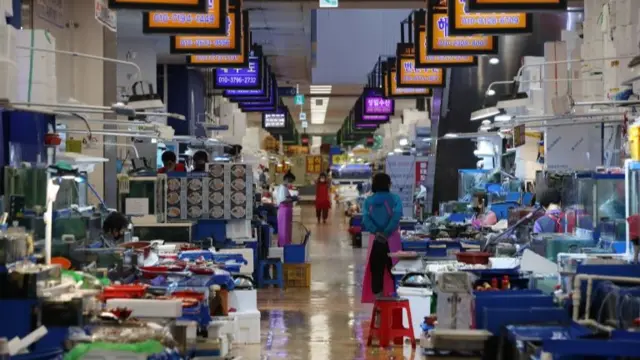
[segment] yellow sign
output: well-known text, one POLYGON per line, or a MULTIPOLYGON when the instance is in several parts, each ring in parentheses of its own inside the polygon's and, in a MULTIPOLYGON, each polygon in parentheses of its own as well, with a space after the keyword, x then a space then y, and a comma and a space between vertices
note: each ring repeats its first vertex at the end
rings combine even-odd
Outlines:
POLYGON ((465 55, 430 55, 427 50, 427 38, 425 22, 426 20, 426 12, 422 11, 415 12, 415 27, 414 31, 417 36, 417 43, 412 51, 415 53, 416 67, 420 68, 425 67, 456 67, 477 66, 477 57, 465 55))
POLYGON ((237 26, 236 21, 237 21, 235 13, 229 13, 227 17, 227 30, 226 35, 216 36, 192 36, 184 35, 172 36, 170 53, 199 53, 226 50, 234 50, 236 45, 236 32, 239 27, 237 26))
POLYGON ((108 7, 113 10, 120 9, 152 10, 182 11, 205 12, 207 9, 209 0, 108 0, 108 7))
POLYGON ((222 20, 227 18, 227 9, 226 0, 208 0, 209 4, 207 13, 164 12, 160 11, 145 12, 143 15, 143 33, 179 33, 186 32, 194 34, 199 34, 222 35, 229 31, 228 26, 224 26, 222 20))
POLYGON ((446 55, 460 55, 464 54, 471 55, 497 54, 498 50, 498 46, 497 37, 481 35, 459 36, 454 36, 449 33, 449 20, 448 15, 444 12, 433 10, 430 14, 429 23, 427 27, 426 46, 427 52, 431 54, 446 55))
POLYGON ((384 88, 385 92, 385 97, 416 97, 431 96, 431 89, 427 88, 399 88, 397 85, 397 74, 395 70, 389 73, 385 73, 383 77, 386 85, 384 88))
POLYGON ((511 34, 528 33, 532 31, 531 16, 523 12, 515 13, 506 13, 468 12, 466 8, 466 0, 450 0, 448 7, 448 17, 454 21, 449 26, 450 33, 454 35, 474 35, 480 33, 485 35, 490 34, 511 34))
POLYGON ((317 156, 307 156, 306 159, 306 172, 309 173, 314 174, 318 174, 322 172, 322 158, 323 157, 315 155, 317 156))
POLYGON ((400 67, 399 76, 400 76, 399 81, 402 86, 408 85, 412 86, 431 87, 445 87, 445 82, 444 69, 440 68, 416 68, 414 58, 400 58, 399 63, 400 67))
MULTIPOLYGON (((189 55, 187 58, 187 64, 194 66, 209 67, 240 67, 248 65, 248 58, 247 54, 250 49, 249 40, 248 22, 243 22, 243 30, 241 34, 240 49, 240 54, 218 54, 196 55, 189 55)), ((248 13, 245 11, 243 16, 247 16, 248 13)))

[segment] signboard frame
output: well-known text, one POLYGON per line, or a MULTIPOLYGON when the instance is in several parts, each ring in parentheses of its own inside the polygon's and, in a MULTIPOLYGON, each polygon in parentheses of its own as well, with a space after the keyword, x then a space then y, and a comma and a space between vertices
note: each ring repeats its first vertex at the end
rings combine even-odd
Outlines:
POLYGON ((416 66, 415 57, 415 48, 413 43, 398 43, 396 53, 396 82, 398 88, 442 88, 446 87, 446 69, 441 67, 420 67, 416 66), (420 84, 402 84, 402 69, 404 69, 403 62, 407 61, 412 61, 414 70, 438 70, 440 73, 440 83, 420 84))
POLYGON ((395 98, 406 99, 414 99, 426 97, 431 97, 433 93, 431 89, 427 87, 413 88, 397 88, 397 78, 395 66, 396 60, 395 58, 390 58, 382 63, 382 72, 384 96, 388 98, 397 99, 395 98), (396 89, 401 89, 405 91, 415 89, 425 89, 427 93, 403 94, 394 94, 393 87, 394 82, 396 85, 396 89))
MULTIPOLYGON (((428 20, 426 23, 426 50, 428 54, 435 55, 472 55, 476 56, 481 55, 495 55, 499 53, 499 45, 498 36, 487 35, 487 41, 491 42, 491 49, 459 48, 461 49, 438 49, 434 48, 435 43, 434 39, 436 32, 434 28, 437 24, 438 20, 435 18, 441 18, 446 17, 449 24, 447 9, 432 7, 427 11, 428 20)), ((468 36, 457 36, 449 33, 446 37, 466 37, 468 36)), ((448 24, 443 31, 449 32, 448 24)), ((475 35, 481 37, 485 37, 482 35, 475 35)), ((466 41, 473 41, 469 39, 466 41)))
MULTIPOLYGON (((187 27, 173 26, 151 26, 151 20, 155 14, 163 12, 172 14, 171 12, 163 11, 153 11, 143 12, 142 16, 143 22, 143 34, 192 35, 217 35, 221 36, 226 34, 227 27, 226 20, 229 13, 228 2, 227 0, 207 0, 212 2, 214 12, 213 15, 219 20, 217 26, 207 27, 195 27, 191 26, 187 27)), ((186 13, 186 14, 199 15, 207 15, 212 14, 211 8, 208 8, 207 13, 186 13)), ((173 11, 173 14, 185 14, 184 12, 177 13, 173 11)))
POLYGON ((244 40, 244 35, 243 31, 244 25, 247 21, 248 17, 247 12, 243 12, 238 8, 229 11, 225 23, 225 31, 223 35, 210 34, 206 33, 195 35, 174 35, 170 36, 170 54, 187 54, 191 55, 202 54, 239 54, 244 40), (209 37, 222 39, 227 38, 233 38, 232 43, 230 47, 226 47, 216 48, 212 47, 206 48, 200 48, 182 47, 178 45, 182 38, 193 38, 193 41, 198 41, 198 38, 204 39, 209 37), (230 32, 229 35, 225 35, 229 21, 232 25, 230 30, 234 32, 232 37, 230 32))
POLYGON ((447 12, 449 20, 449 34, 454 35, 462 35, 460 36, 481 34, 486 35, 500 35, 523 34, 529 34, 533 32, 533 18, 532 14, 521 12, 494 12, 475 12, 467 10, 467 13, 476 14, 471 16, 516 16, 522 20, 524 20, 524 27, 492 27, 490 26, 473 28, 472 26, 465 28, 458 28, 457 21, 456 20, 458 16, 464 16, 459 12, 460 8, 456 5, 461 4, 461 0, 448 0, 447 12))
POLYGON ((248 66, 248 60, 251 55, 251 51, 250 40, 251 36, 249 31, 248 12, 244 11, 243 14, 243 19, 242 25, 244 30, 241 36, 243 47, 242 45, 240 54, 223 51, 220 52, 216 51, 210 51, 205 54, 191 54, 186 57, 186 65, 193 67, 218 68, 236 68, 248 66), (233 56, 240 57, 240 61, 236 62, 228 61, 194 62, 193 56, 218 56, 222 57, 233 56), (248 21, 244 21, 245 18, 248 21))
POLYGON ((246 90, 263 89, 264 85, 263 84, 265 79, 264 74, 266 72, 265 65, 265 61, 263 56, 249 56, 248 62, 248 66, 243 68, 218 68, 214 69, 213 74, 213 87, 220 90, 235 89, 244 89, 246 90), (252 86, 228 85, 223 85, 219 84, 218 80, 218 71, 231 71, 235 69, 248 69, 251 65, 252 60, 255 60, 257 64, 257 74, 256 76, 258 80, 256 85, 252 86))
POLYGON ((469 67, 474 67, 478 65, 478 57, 471 55, 430 55, 426 47, 427 37, 428 35, 426 31, 426 19, 427 13, 423 10, 414 11, 414 37, 413 42, 414 46, 415 64, 416 68, 428 68, 441 67, 446 68, 469 67), (423 58, 428 61, 429 57, 433 58, 432 62, 423 62, 423 58))

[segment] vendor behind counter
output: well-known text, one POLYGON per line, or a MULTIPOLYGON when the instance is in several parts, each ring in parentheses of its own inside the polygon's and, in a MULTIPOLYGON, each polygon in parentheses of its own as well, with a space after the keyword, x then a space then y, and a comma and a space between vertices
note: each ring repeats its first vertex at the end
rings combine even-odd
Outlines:
POLYGON ((562 211, 562 201, 560 192, 554 188, 548 188, 542 191, 538 198, 541 205, 545 211, 545 214, 536 220, 534 224, 533 231, 535 233, 559 233, 564 232, 566 221, 564 213, 562 211))

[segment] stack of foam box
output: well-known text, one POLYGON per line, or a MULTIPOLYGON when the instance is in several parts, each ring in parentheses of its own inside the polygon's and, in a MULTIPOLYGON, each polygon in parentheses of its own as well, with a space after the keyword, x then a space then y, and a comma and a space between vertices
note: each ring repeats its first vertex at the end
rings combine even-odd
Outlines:
MULTIPOLYGON (((584 9, 583 32, 583 42, 581 48, 581 58, 586 59, 601 58, 605 56, 604 47, 604 33, 601 25, 600 20, 604 5, 609 1, 605 0, 585 0, 584 9)), ((589 61, 581 64, 581 76, 584 81, 582 83, 582 93, 584 101, 603 101, 605 92, 603 82, 595 80, 601 78, 604 70, 604 61, 589 61)))
POLYGON ((12 102, 17 100, 18 75, 18 70, 16 48, 16 35, 18 31, 13 26, 6 24, 6 20, 5 17, 0 17, 0 91, 0 101, 7 101, 12 102))
POLYGON ((247 311, 229 313, 229 316, 234 320, 236 325, 234 342, 238 344, 259 344, 261 341, 260 319, 261 315, 259 310, 245 310, 247 311))
POLYGON ((544 56, 546 64, 543 67, 543 79, 548 80, 543 83, 543 90, 545 99, 544 104, 544 114, 553 114, 552 102, 554 98, 566 95, 568 92, 568 81, 553 81, 553 79, 564 79, 568 78, 568 63, 553 63, 567 60, 567 46, 565 42, 559 41, 554 42, 544 42, 544 56))
MULTIPOLYGON (((17 49, 18 68, 18 101, 22 102, 41 103, 57 103, 57 96, 56 58, 55 53, 35 50, 23 49, 17 49)), ((34 30, 28 29, 18 31, 17 42, 19 46, 50 50, 56 50, 55 38, 45 30, 37 29, 34 30)))

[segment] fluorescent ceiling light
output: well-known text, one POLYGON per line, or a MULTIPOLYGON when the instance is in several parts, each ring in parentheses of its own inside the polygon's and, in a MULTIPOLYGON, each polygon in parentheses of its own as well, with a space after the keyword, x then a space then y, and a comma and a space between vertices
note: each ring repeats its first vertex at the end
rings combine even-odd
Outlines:
POLYGON ((490 89, 486 91, 486 95, 488 96, 492 96, 496 94, 495 90, 491 89, 490 89))
POLYGON ((311 85, 310 88, 311 97, 310 101, 311 117, 311 124, 316 125, 321 125, 325 123, 327 110, 328 109, 329 97, 317 97, 312 95, 326 95, 331 93, 332 89, 331 85, 311 85))
POLYGON ((500 63, 500 62, 499 58, 495 57, 493 57, 489 59, 489 63, 492 65, 496 65, 500 63))
POLYGON ((503 114, 495 116, 494 121, 497 122, 504 122, 512 120, 513 117, 510 115, 503 114))
POLYGON ((475 111, 471 113, 471 121, 478 121, 483 120, 494 117, 495 116, 501 114, 501 111, 496 107, 488 107, 490 108, 485 108, 475 111))

